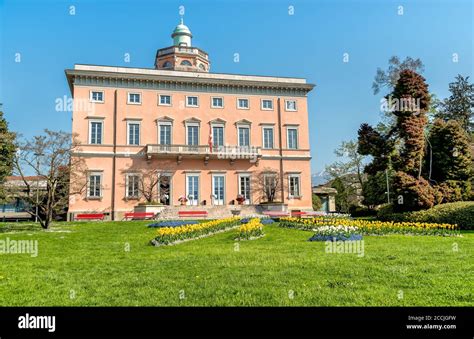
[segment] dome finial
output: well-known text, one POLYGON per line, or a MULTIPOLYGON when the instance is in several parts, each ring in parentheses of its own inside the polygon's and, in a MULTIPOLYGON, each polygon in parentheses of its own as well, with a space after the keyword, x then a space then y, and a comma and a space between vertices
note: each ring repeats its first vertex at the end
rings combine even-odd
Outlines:
POLYGON ((184 19, 183 15, 181 15, 180 20, 180 24, 183 25, 184 25, 184 19))

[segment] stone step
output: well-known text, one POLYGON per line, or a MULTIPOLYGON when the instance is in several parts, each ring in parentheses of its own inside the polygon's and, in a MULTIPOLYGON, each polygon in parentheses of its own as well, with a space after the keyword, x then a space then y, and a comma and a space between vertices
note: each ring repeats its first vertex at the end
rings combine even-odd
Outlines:
MULTIPOLYGON (((183 219, 178 216, 179 211, 208 211, 208 218, 214 219, 221 218, 225 218, 233 216, 232 210, 238 210, 241 212, 237 216, 247 217, 259 215, 262 215, 259 207, 254 205, 236 205, 232 206, 174 206, 166 207, 160 214, 159 219, 183 219)), ((192 220, 192 217, 188 218, 192 220)))

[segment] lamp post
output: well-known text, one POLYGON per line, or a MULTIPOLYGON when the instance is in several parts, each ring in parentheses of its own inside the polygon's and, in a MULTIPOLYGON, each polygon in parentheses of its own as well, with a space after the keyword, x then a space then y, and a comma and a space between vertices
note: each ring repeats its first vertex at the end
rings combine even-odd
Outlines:
POLYGON ((37 167, 36 168, 37 173, 36 184, 36 197, 35 216, 35 222, 38 222, 39 204, 39 176, 40 170, 39 172, 40 164, 40 157, 44 155, 45 154, 39 153, 34 153, 36 160, 37 167))
POLYGON ((388 169, 385 170, 386 180, 387 196, 388 204, 390 204, 390 193, 389 184, 388 169))

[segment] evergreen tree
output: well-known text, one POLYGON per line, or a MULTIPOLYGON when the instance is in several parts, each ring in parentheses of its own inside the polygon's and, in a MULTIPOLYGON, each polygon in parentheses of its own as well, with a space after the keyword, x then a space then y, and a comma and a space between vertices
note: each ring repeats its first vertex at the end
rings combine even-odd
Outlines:
POLYGON ((358 132, 358 153, 362 155, 371 156, 373 161, 364 167, 364 172, 370 175, 375 175, 379 172, 384 171, 388 168, 391 154, 394 146, 388 135, 384 135, 369 125, 365 123, 361 125, 361 126, 358 132))
POLYGON ((389 97, 395 103, 393 113, 396 117, 396 132, 400 146, 398 156, 394 158, 393 166, 395 170, 401 171, 418 178, 421 176, 421 172, 425 146, 425 139, 424 130, 427 124, 426 112, 428 111, 430 102, 430 95, 428 91, 428 87, 423 77, 415 72, 409 70, 405 70, 400 73, 399 80, 392 93, 389 97))
POLYGON ((350 202, 349 201, 349 196, 351 193, 351 188, 346 186, 341 178, 335 178, 331 184, 331 187, 336 189, 337 193, 335 197, 336 210, 341 213, 349 213, 350 202))
POLYGON ((367 180, 363 186, 363 194, 362 192, 364 198, 362 203, 366 206, 373 208, 376 206, 384 204, 388 202, 387 195, 387 180, 385 172, 379 172, 374 175, 369 175, 367 180))
POLYGON ((434 123, 430 131, 429 136, 430 143, 432 147, 432 171, 431 178, 439 182, 449 180, 456 180, 465 181, 470 179, 473 175, 472 162, 469 139, 462 127, 457 121, 451 120, 447 122, 437 119, 434 123))
POLYGON ((473 176, 472 160, 469 139, 459 122, 452 120, 445 122, 438 118, 433 124, 429 136, 432 151, 430 151, 427 171, 431 174, 430 178, 437 183, 437 187, 443 196, 443 202, 451 202, 469 199, 471 187, 470 180, 473 176))
POLYGON ((452 94, 440 104, 440 110, 437 116, 445 121, 451 120, 455 120, 459 122, 461 126, 468 134, 474 131, 474 125, 473 121, 474 115, 474 84, 469 82, 469 77, 463 77, 462 75, 458 75, 455 79, 455 81, 449 84, 449 89, 452 94))

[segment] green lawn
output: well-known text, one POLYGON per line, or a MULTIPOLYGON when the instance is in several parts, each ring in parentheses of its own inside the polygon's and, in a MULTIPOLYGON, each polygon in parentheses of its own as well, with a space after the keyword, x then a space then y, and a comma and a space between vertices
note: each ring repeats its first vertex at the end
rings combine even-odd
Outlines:
POLYGON ((43 306, 72 305, 110 306, 123 305, 154 305, 158 306, 191 305, 292 305, 296 306, 381 305, 474 305, 474 232, 465 232, 458 238, 423 236, 401 236, 365 237, 365 257, 359 257, 354 254, 331 254, 325 252, 325 244, 320 242, 308 242, 311 232, 280 228, 274 225, 264 227, 266 236, 257 240, 241 242, 239 251, 235 250, 235 230, 173 246, 156 248, 148 245, 156 230, 146 228, 147 222, 116 222, 88 223, 57 223, 46 233, 36 227, 20 224, 10 227, 0 224, 0 239, 38 240, 39 253, 36 259, 27 254, 0 254, 0 305, 43 306), (453 251, 454 242, 458 247, 458 251, 453 251), (128 242, 131 251, 125 251, 128 242))

